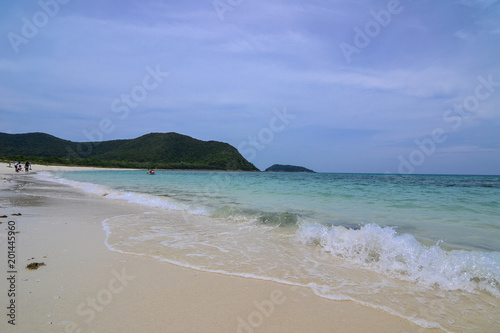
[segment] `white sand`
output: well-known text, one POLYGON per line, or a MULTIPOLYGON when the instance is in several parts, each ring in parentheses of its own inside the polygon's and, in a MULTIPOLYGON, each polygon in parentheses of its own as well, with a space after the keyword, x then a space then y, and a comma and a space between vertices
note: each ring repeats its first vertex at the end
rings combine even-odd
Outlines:
MULTIPOLYGON (((330 301, 314 295, 309 289, 292 287, 271 282, 202 272, 172 265, 149 258, 112 252, 104 245, 105 235, 100 222, 112 216, 142 212, 146 209, 138 205, 121 203, 57 184, 39 181, 23 174, 17 174, 4 163, 0 163, 0 214, 9 218, 0 218, 0 266, 2 273, 0 281, 1 311, 0 332, 313 332, 439 332, 435 330, 423 329, 401 318, 351 302, 330 301), (7 232, 8 221, 14 221, 15 227, 20 233, 16 234, 16 296, 8 299, 7 232), (7 306, 10 299, 15 299, 15 326, 10 325, 7 306), (25 268, 29 262, 43 262, 47 265, 32 271, 25 268), (11 216, 19 212, 22 216, 11 216)), ((33 171, 78 170, 93 168, 44 166, 32 165, 33 171)))

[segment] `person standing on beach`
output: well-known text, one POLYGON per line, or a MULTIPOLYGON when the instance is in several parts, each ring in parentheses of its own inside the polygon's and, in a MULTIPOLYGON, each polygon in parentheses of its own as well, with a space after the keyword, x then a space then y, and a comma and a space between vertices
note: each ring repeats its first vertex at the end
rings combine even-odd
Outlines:
POLYGON ((25 172, 28 173, 30 169, 30 163, 31 162, 27 161, 25 163, 25 172))

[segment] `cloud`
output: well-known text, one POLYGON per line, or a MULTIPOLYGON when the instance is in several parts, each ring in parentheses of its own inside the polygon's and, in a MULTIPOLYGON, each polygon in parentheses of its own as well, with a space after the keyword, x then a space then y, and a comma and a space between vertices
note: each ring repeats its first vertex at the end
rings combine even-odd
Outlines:
POLYGON ((403 70, 400 69, 388 71, 360 70, 351 70, 347 72, 331 73, 315 73, 309 79, 321 81, 327 84, 341 85, 363 90, 378 90, 390 92, 397 94, 403 94, 414 97, 428 98, 439 96, 449 96, 461 88, 457 73, 452 72, 442 68, 435 67, 417 71, 403 70))
POLYGON ((496 154, 500 153, 500 148, 486 148, 473 145, 459 145, 461 146, 456 146, 441 148, 439 149, 439 153, 444 153, 449 154, 447 153, 459 154, 480 153, 486 152, 487 153, 496 153, 496 154))

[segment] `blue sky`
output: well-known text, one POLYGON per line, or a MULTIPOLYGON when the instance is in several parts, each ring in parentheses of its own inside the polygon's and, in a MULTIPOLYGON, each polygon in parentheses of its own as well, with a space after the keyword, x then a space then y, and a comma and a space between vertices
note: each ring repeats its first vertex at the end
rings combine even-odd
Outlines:
POLYGON ((261 170, 275 163, 300 165, 324 172, 500 174, 500 0, 388 1, 197 0, 187 1, 50 0, 3 2, 0 17, 0 132, 12 133, 43 132, 74 141, 112 140, 137 137, 150 132, 177 132, 204 140, 216 140, 230 143, 261 170))

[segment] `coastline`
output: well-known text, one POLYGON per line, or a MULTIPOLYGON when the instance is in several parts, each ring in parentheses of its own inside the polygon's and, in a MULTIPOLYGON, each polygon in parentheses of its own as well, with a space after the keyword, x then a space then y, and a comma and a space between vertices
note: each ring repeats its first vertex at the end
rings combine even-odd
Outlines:
MULTIPOLYGON (((15 330, 46 332, 137 332, 308 332, 312 329, 316 332, 442 332, 436 329, 424 329, 393 315, 348 301, 331 301, 315 296, 310 289, 283 285, 274 282, 203 272, 177 266, 149 258, 112 252, 106 247, 102 221, 113 216, 156 210, 138 205, 108 200, 63 185, 41 181, 23 173, 17 174, 4 163, 0 163, 1 191, 0 200, 1 214, 9 217, 0 219, 0 240, 0 265, 7 276, 6 229, 8 221, 14 221, 16 230, 20 232, 16 237, 16 295, 15 330), (31 272, 25 268, 29 262, 43 262, 47 265, 31 272), (18 213, 22 216, 11 216, 18 213)), ((32 171, 111 170, 103 168, 32 165, 32 171)), ((4 315, 0 327, 1 331, 13 329, 4 315)), ((4 293, 9 289, 6 278, 0 284, 0 292, 4 293)))

